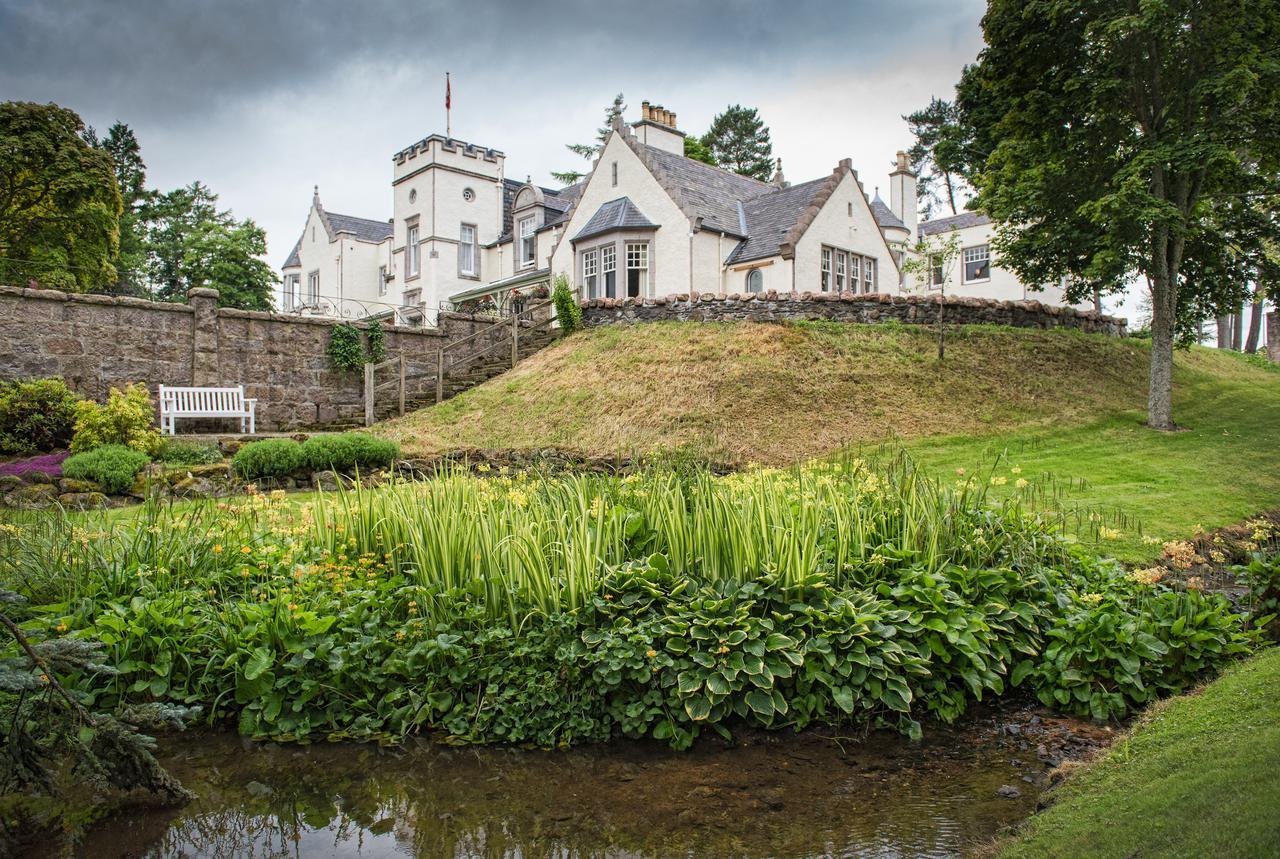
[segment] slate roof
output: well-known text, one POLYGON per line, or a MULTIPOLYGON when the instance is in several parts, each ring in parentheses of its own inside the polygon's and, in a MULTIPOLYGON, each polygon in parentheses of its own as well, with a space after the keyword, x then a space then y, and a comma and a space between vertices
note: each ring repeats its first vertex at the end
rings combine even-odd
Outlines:
POLYGON ((354 234, 356 239, 367 242, 378 243, 392 236, 393 232, 392 225, 386 220, 381 221, 333 213, 326 210, 325 215, 331 228, 336 233, 344 232, 354 234))
POLYGON ((620 229, 657 229, 658 225, 652 223, 636 207, 629 198, 623 197, 602 204, 583 227, 573 238, 574 242, 620 229))
POLYGON ((678 191, 684 208, 702 216, 704 227, 746 238, 739 215, 739 204, 756 197, 777 190, 775 186, 746 177, 636 141, 629 141, 642 155, 661 180, 678 191))
POLYGON ((870 204, 870 208, 878 226, 882 229, 896 228, 906 231, 907 227, 903 222, 883 201, 877 193, 870 204))
MULTIPOLYGON (((538 186, 543 194, 547 220, 537 229, 540 231, 562 223, 567 220, 585 184, 585 180, 558 190, 538 186)), ((520 188, 524 187, 526 183, 504 178, 503 196, 504 216, 502 234, 487 247, 492 247, 512 240, 514 224, 513 217, 514 200, 520 188)))
POLYGON ((742 219, 745 223, 746 239, 738 244, 726 260, 727 265, 776 255, 787 233, 797 222, 801 213, 812 203, 814 197, 828 180, 824 177, 754 197, 741 205, 742 219))
POLYGON ((302 240, 301 235, 296 242, 289 256, 281 268, 297 267, 301 267, 300 256, 299 252, 302 240))
POLYGON ((970 211, 965 211, 956 215, 924 221, 919 226, 919 230, 922 235, 931 235, 947 231, 981 226, 991 223, 990 219, 985 213, 970 211))

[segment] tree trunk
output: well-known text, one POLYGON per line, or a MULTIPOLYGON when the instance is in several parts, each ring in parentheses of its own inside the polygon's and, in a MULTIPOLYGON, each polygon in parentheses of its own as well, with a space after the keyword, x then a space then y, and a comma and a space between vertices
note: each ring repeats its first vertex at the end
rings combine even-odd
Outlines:
POLYGON ((1232 326, 1232 350, 1239 352, 1243 350, 1243 317, 1244 316, 1243 303, 1237 308, 1233 317, 1232 326))
POLYGON ((1231 340, 1231 316, 1220 316, 1216 318, 1217 330, 1217 348, 1222 349, 1229 349, 1231 340))
POLYGON ((1257 352, 1264 306, 1263 286, 1261 277, 1255 282, 1255 288, 1253 297, 1248 335, 1245 345, 1245 353, 1253 354, 1257 352))
POLYGON ((949 172, 943 171, 944 182, 947 193, 949 207, 953 216, 958 214, 957 210, 952 176, 949 172))
POLYGON ((1176 294, 1167 276, 1159 272, 1152 279, 1151 355, 1148 400, 1148 427, 1161 430, 1171 430, 1175 428, 1172 416, 1172 379, 1175 308, 1176 294))

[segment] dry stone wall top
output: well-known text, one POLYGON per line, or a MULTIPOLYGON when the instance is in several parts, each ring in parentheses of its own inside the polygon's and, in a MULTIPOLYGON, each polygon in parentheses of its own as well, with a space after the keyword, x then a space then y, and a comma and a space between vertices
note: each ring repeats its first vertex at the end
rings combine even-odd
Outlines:
MULTIPOLYGON (((682 294, 646 299, 593 299, 582 303, 584 324, 589 326, 656 321, 736 321, 778 322, 789 320, 825 320, 871 324, 893 321, 905 324, 936 324, 938 317, 939 296, 837 293, 795 293, 770 291, 758 294, 682 294)), ((945 299, 943 311, 946 324, 990 324, 1043 329, 1068 328, 1114 336, 1125 336, 1126 320, 1108 315, 1047 304, 1037 301, 1002 301, 950 296, 945 299)))

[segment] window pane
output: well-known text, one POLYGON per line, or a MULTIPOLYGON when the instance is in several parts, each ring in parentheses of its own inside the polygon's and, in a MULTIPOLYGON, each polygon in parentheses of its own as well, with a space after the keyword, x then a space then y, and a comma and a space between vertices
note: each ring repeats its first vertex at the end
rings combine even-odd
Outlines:
POLYGON ((964 249, 963 255, 964 261, 964 278, 966 282, 986 279, 990 277, 989 245, 982 245, 964 249))
POLYGON ((611 245, 601 247, 601 264, 603 276, 603 282, 605 297, 612 298, 616 297, 616 248, 611 245))
POLYGON ((835 260, 836 264, 835 283, 836 291, 843 291, 845 287, 848 256, 845 252, 837 252, 835 260))
POLYGON ((762 270, 757 268, 748 272, 746 284, 747 292, 752 293, 761 293, 763 290, 763 274, 762 270))
POLYGON ((832 254, 831 250, 827 248, 823 248, 821 252, 821 278, 820 285, 821 291, 825 292, 830 291, 832 260, 832 254))

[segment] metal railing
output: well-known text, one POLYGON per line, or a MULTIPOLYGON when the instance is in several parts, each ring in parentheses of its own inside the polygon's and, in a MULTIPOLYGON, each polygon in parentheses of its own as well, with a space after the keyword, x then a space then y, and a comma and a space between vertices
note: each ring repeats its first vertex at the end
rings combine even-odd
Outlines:
POLYGON ((383 301, 320 295, 307 295, 292 297, 286 295, 277 312, 288 315, 307 316, 348 321, 371 321, 377 319, 389 320, 392 324, 413 327, 434 326, 437 314, 421 304, 397 304, 383 301))

